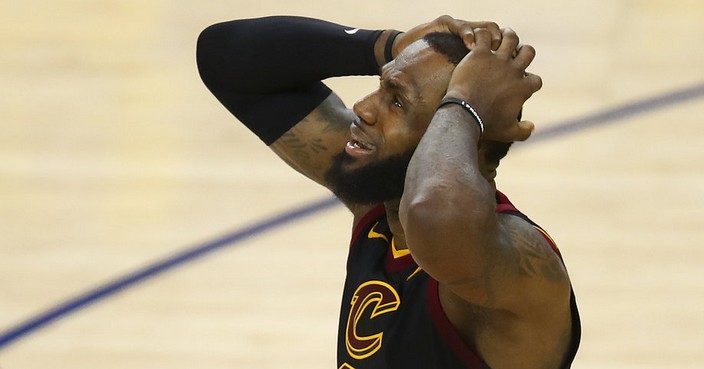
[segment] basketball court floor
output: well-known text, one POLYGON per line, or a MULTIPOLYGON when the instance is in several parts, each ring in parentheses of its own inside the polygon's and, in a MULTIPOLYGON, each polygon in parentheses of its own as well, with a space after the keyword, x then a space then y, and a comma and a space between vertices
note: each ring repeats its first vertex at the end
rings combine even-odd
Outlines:
MULTIPOLYGON (((4 0, 0 8, 0 369, 88 368, 171 369, 202 368, 334 368, 337 321, 351 217, 329 194, 288 168, 222 108, 199 81, 194 58, 196 36, 205 26, 224 20, 279 14, 307 15, 361 28, 410 28, 446 13, 462 19, 487 19, 512 28, 538 52, 530 71, 543 76, 544 88, 527 103, 524 115, 539 127, 533 139, 512 149, 499 170, 498 185, 522 211, 547 229, 560 246, 572 278, 582 315, 583 339, 574 369, 704 368, 704 45, 704 2, 692 0, 456 1, 312 1, 4 0)), ((377 85, 374 78, 359 77, 329 81, 349 106, 377 85)))

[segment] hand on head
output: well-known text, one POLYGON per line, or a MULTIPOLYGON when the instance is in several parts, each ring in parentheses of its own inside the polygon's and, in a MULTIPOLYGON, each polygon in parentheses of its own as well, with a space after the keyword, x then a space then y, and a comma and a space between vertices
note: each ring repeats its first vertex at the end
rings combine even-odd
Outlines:
POLYGON ((460 37, 471 52, 460 62, 453 74, 446 95, 466 101, 476 109, 486 124, 486 131, 483 138, 498 141, 509 142, 526 140, 532 133, 534 126, 530 121, 517 121, 522 106, 529 97, 543 86, 540 76, 525 72, 535 56, 535 50, 532 46, 520 44, 517 34, 512 29, 500 29, 496 23, 483 21, 473 22, 456 19, 449 16, 442 16, 432 21, 418 26, 396 37, 392 47, 392 56, 397 56, 405 47, 431 33, 436 32, 452 33, 460 37))
POLYGON ((516 120, 525 101, 542 87, 541 77, 525 72, 535 56, 535 49, 529 45, 520 45, 518 36, 512 29, 504 29, 500 44, 496 51, 492 50, 492 33, 485 29, 475 29, 473 42, 467 45, 471 50, 455 69, 451 78, 446 95, 464 100, 474 107, 485 122, 484 139, 506 142, 527 140, 534 128, 533 122, 516 120))
POLYGON ((398 35, 394 41, 392 48, 392 56, 396 57, 401 51, 414 42, 421 39, 427 34, 436 32, 451 33, 460 37, 468 45, 473 44, 475 39, 475 29, 485 29, 490 33, 492 50, 496 50, 501 43, 502 36, 502 32, 498 25, 494 22, 482 21, 471 22, 453 18, 449 16, 444 15, 430 22, 419 25, 404 33, 398 35))

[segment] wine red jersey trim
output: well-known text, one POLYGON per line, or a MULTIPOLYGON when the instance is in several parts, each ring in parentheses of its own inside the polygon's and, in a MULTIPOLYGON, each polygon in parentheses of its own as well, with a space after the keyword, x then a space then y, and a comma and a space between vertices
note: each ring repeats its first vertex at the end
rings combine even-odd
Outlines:
POLYGON ((428 278, 428 287, 427 300, 432 319, 441 336, 459 359, 465 363, 468 368, 483 368, 487 367, 483 360, 475 352, 471 350, 461 338, 459 334, 448 318, 441 305, 439 294, 439 282, 432 278, 428 278))

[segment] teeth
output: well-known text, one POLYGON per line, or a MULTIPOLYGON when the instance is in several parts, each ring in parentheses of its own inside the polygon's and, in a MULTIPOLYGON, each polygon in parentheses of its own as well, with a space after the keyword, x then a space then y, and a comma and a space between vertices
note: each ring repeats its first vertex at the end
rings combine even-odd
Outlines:
POLYGON ((357 140, 356 140, 353 139, 348 142, 348 146, 353 148, 358 149, 369 151, 372 150, 370 146, 357 140))
POLYGON ((352 140, 352 142, 351 143, 354 148, 365 149, 367 148, 363 145, 363 144, 356 140, 352 140))

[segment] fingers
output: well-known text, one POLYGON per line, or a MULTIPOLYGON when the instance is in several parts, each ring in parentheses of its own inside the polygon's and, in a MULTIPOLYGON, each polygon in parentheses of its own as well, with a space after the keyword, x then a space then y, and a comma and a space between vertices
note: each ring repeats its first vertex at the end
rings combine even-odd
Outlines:
POLYGON ((467 48, 471 50, 475 42, 475 37, 473 28, 465 27, 458 34, 458 36, 460 36, 464 43, 467 48))
POLYGON ((518 121, 516 127, 515 132, 512 133, 516 141, 524 141, 528 139, 531 135, 535 128, 535 126, 532 122, 528 121, 518 121))
POLYGON ((463 37, 466 46, 471 49, 473 47, 475 40, 475 34, 477 30, 481 30, 488 31, 490 35, 490 50, 497 50, 500 45, 502 41, 503 36, 501 30, 497 24, 493 22, 465 22, 465 34, 463 37))
POLYGON ((519 38, 517 34, 510 28, 506 28, 503 32, 503 38, 500 45, 496 51, 496 55, 505 59, 510 59, 517 48, 519 44, 519 38))
POLYGON ((434 23, 441 25, 448 31, 457 35, 462 38, 468 48, 471 48, 475 41, 475 30, 480 28, 488 31, 491 36, 491 50, 495 50, 500 46, 503 35, 500 27, 494 22, 482 21, 474 22, 470 22, 459 19, 455 19, 449 16, 445 15, 436 19, 434 23))
POLYGON ((483 28, 479 28, 474 30, 474 43, 468 47, 473 51, 491 50, 492 44, 492 34, 488 30, 483 28))
POLYGON ((516 54, 514 58, 519 65, 521 65, 524 69, 527 68, 534 59, 536 55, 535 49, 530 45, 520 45, 518 49, 516 50, 516 54))
POLYGON ((536 56, 536 52, 534 46, 521 44, 517 35, 512 29, 508 28, 504 30, 504 37, 500 46, 496 53, 497 57, 503 58, 505 60, 513 60, 516 66, 524 73, 532 88, 532 92, 535 92, 542 87, 542 82, 539 76, 530 74, 525 72, 526 68, 530 65, 536 56))
POLYGON ((512 58, 514 58, 515 59, 518 54, 518 53, 520 50, 524 45, 521 43, 519 43, 517 47, 512 53, 512 58))
POLYGON ((541 77, 535 74, 530 73, 526 73, 524 79, 527 83, 531 91, 531 94, 536 92, 542 88, 542 81, 541 77))
POLYGON ((501 30, 497 24, 493 22, 478 22, 481 23, 478 27, 473 28, 482 28, 488 30, 491 35, 491 50, 497 50, 502 42, 503 34, 501 30))

